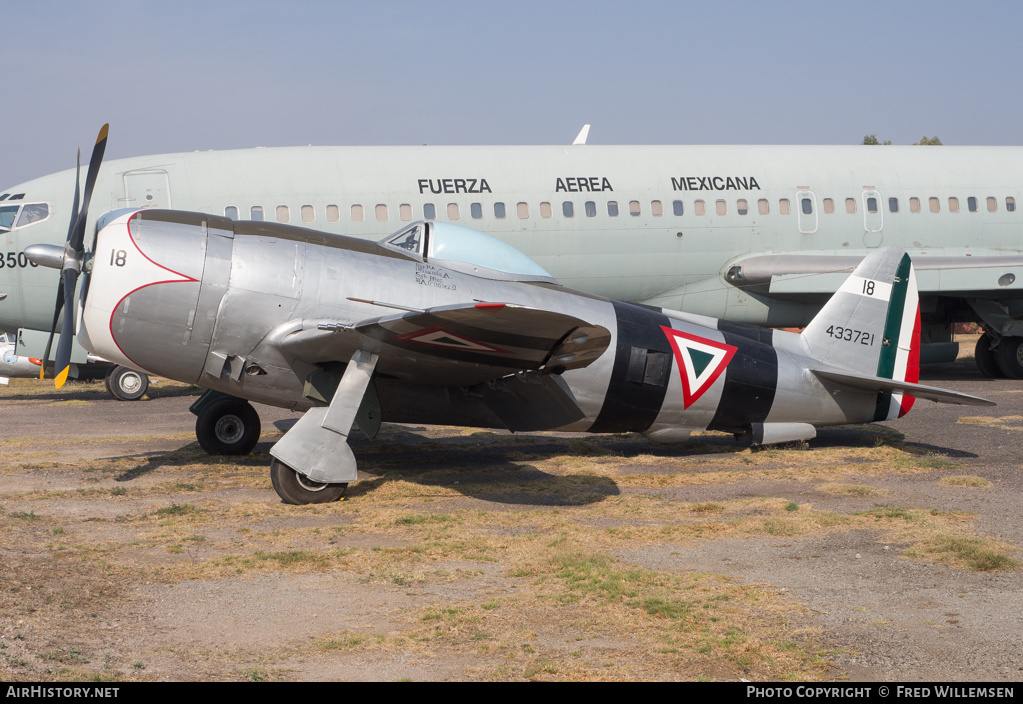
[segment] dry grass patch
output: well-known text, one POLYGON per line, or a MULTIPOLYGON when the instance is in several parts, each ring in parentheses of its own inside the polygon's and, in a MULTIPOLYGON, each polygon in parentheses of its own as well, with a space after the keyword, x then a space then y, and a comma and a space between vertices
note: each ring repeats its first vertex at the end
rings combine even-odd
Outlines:
POLYGON ((889 494, 889 490, 866 485, 843 483, 827 483, 816 486, 816 489, 822 493, 845 496, 864 497, 884 495, 889 494))
POLYGON ((956 475, 944 477, 938 481, 938 485, 945 486, 972 488, 985 488, 991 486, 991 482, 985 478, 973 475, 956 475))

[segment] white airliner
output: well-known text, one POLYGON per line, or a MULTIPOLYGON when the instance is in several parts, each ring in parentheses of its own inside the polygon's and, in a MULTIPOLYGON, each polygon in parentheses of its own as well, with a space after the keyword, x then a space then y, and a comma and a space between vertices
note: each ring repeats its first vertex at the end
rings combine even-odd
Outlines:
MULTIPOLYGON (((781 327, 804 326, 864 256, 881 245, 896 245, 910 252, 919 280, 925 358, 955 354, 949 331, 954 321, 978 321, 987 331, 976 348, 978 365, 987 375, 1023 378, 1023 214, 1019 209, 1023 179, 1023 147, 816 146, 574 146, 435 146, 267 148, 157 155, 105 161, 90 208, 93 220, 108 209, 157 207, 206 212, 246 220, 267 220, 376 240, 418 219, 454 222, 486 231, 522 250, 565 285, 601 295, 738 321, 781 327)), ((72 169, 0 190, 0 330, 18 330, 37 344, 52 324, 57 272, 28 263, 23 249, 32 243, 64 243, 76 178, 72 169)))

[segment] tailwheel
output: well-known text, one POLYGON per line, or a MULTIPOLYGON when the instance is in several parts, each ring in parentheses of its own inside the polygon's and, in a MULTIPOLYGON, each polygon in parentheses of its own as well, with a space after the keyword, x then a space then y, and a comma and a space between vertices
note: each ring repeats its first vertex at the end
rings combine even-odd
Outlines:
POLYGON ((105 385, 108 392, 118 400, 127 401, 137 400, 145 394, 148 388, 149 382, 148 376, 141 372, 118 365, 109 371, 105 378, 105 385))
POLYGON ((201 447, 210 454, 219 455, 246 455, 252 452, 259 439, 261 430, 259 415, 247 401, 232 397, 225 397, 203 408, 198 414, 196 422, 196 437, 201 447))
POLYGON ((975 349, 975 363, 982 375, 989 378, 1004 378, 1005 375, 1000 368, 996 351, 992 346, 994 340, 986 331, 977 341, 975 349))
POLYGON ((347 488, 348 483, 339 483, 335 484, 316 482, 274 458, 271 463, 270 474, 272 484, 275 490, 285 503, 297 505, 316 503, 328 503, 338 500, 344 493, 347 488))

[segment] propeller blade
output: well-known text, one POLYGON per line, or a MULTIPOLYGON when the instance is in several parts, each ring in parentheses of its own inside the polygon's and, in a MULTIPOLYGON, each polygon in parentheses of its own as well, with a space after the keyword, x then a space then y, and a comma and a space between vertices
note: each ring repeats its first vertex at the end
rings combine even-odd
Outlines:
MULTIPOLYGON (((105 150, 109 126, 105 123, 99 132, 90 161, 80 207, 79 202, 80 154, 79 152, 79 165, 76 171, 76 187, 73 212, 67 240, 65 244, 61 273, 61 282, 57 293, 64 295, 60 309, 63 313, 61 336, 58 342, 55 361, 55 387, 60 388, 66 381, 69 371, 75 324, 74 302, 77 282, 84 258, 84 247, 83 243, 90 202, 105 150)), ((50 337, 47 346, 47 359, 57 320, 59 312, 55 315, 50 337)), ((58 295, 58 305, 60 305, 60 295, 58 295)))
POLYGON ((74 300, 78 271, 72 268, 62 271, 62 285, 65 295, 63 309, 64 315, 61 330, 61 334, 57 347, 55 363, 55 388, 61 388, 66 381, 69 371, 72 346, 74 335, 74 300))
MULTIPOLYGON (((39 379, 45 378, 45 372, 60 313, 64 306, 64 282, 63 275, 60 276, 54 314, 50 332, 45 349, 39 379)), ((77 150, 75 188, 73 203, 69 221, 66 243, 71 240, 78 217, 80 194, 80 149, 77 150)))
POLYGON ((57 296, 51 329, 45 348, 43 358, 43 363, 40 368, 39 379, 45 379, 45 369, 49 359, 51 348, 60 315, 64 305, 64 285, 62 274, 59 280, 57 296))
POLYGON ((109 124, 104 124, 98 135, 90 161, 81 208, 78 212, 73 234, 69 239, 68 243, 73 251, 80 257, 83 250, 83 241, 89 207, 93 191, 105 150, 109 128, 109 124))

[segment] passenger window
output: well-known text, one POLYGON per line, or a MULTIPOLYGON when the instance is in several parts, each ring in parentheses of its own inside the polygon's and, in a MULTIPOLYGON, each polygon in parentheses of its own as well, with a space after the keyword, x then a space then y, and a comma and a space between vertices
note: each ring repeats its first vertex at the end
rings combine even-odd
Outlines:
POLYGON ((949 197, 948 202, 948 206, 949 212, 959 212, 959 205, 958 198, 954 197, 949 197))
POLYGON ((353 204, 351 207, 351 217, 352 221, 357 222, 362 222, 364 219, 364 210, 362 204, 353 204))
POLYGON ((500 219, 506 219, 506 208, 504 202, 494 202, 494 214, 495 218, 500 219))
POLYGON ((253 221, 263 221, 264 215, 262 206, 252 206, 250 209, 250 219, 253 221))
POLYGON ((868 213, 874 214, 878 212, 878 199, 875 197, 868 197, 866 200, 866 205, 868 213))
POLYGON ((517 205, 517 214, 520 219, 529 219, 529 208, 527 203, 523 202, 519 202, 517 205))
POLYGON ((663 207, 661 201, 657 200, 651 201, 651 214, 658 217, 663 216, 663 207))
POLYGON ((801 209, 804 214, 809 215, 813 214, 813 203, 812 199, 808 198, 801 198, 801 209))
POLYGON ((458 203, 449 203, 447 206, 447 218, 450 220, 458 220, 460 216, 460 211, 458 203))
POLYGON ((831 198, 824 198, 823 201, 823 212, 826 214, 833 214, 835 209, 834 206, 834 200, 831 198))
POLYGON ((919 213, 921 210, 920 202, 919 198, 915 197, 910 197, 910 211, 913 213, 919 213))
POLYGON ((431 221, 436 219, 436 206, 432 203, 425 203, 423 206, 424 219, 431 221))
POLYGON ((574 217, 574 204, 570 201, 564 201, 563 204, 563 215, 568 218, 574 217))
POLYGON ((1006 211, 1009 212, 1015 212, 1015 199, 1012 197, 1006 197, 1005 201, 1006 211))
POLYGON ((987 197, 987 208, 988 212, 997 212, 997 202, 996 198, 992 197, 987 197))
POLYGON ((938 197, 929 197, 929 208, 930 212, 935 213, 940 212, 940 203, 938 197))
POLYGON ((630 215, 635 217, 641 215, 641 210, 639 201, 630 201, 629 205, 629 209, 630 215))
POLYGON ((716 214, 722 216, 727 214, 727 208, 726 201, 722 199, 718 199, 715 204, 716 214))
POLYGON ((766 215, 770 213, 769 206, 769 201, 766 199, 758 199, 758 210, 759 214, 766 215))
POLYGON ((470 214, 473 219, 482 219, 483 216, 482 205, 481 203, 476 202, 470 204, 470 214))
POLYGON ((276 207, 276 218, 279 223, 288 223, 290 220, 290 211, 288 206, 284 205, 280 205, 276 207))
POLYGON ((968 212, 978 212, 978 201, 976 197, 971 196, 967 198, 968 212))
POLYGON ((340 219, 340 210, 338 205, 332 204, 326 207, 326 218, 328 222, 338 222, 340 219))
POLYGON ((378 222, 386 222, 389 217, 387 204, 377 204, 375 207, 375 217, 378 222))
POLYGON ((540 214, 542 218, 552 218, 552 205, 548 202, 540 202, 540 214))
POLYGON ((313 205, 303 205, 301 208, 301 217, 303 222, 309 223, 315 221, 315 211, 313 205))
POLYGON ((787 199, 779 199, 779 213, 783 215, 787 215, 791 213, 790 201, 787 199))
POLYGON ((898 198, 894 197, 890 197, 888 205, 889 205, 889 211, 892 213, 896 213, 899 211, 899 207, 898 198))
POLYGON ((617 217, 619 214, 619 207, 617 201, 609 201, 607 204, 607 209, 609 217, 617 217))
POLYGON ((226 206, 224 212, 224 216, 232 220, 238 220, 238 208, 235 206, 226 206))
POLYGON ((682 216, 684 213, 684 208, 682 200, 674 200, 673 203, 673 214, 676 216, 682 216))
POLYGON ((399 204, 399 216, 402 221, 411 221, 413 216, 413 212, 411 204, 399 204))
POLYGON ((846 198, 845 202, 846 204, 846 212, 849 214, 855 214, 857 211, 857 206, 856 199, 852 198, 846 198))
POLYGON ((706 213, 706 208, 704 200, 696 200, 694 203, 694 212, 696 216, 704 216, 706 213))
POLYGON ((584 205, 585 209, 585 215, 588 217, 595 217, 597 210, 596 205, 594 201, 586 201, 584 205))

